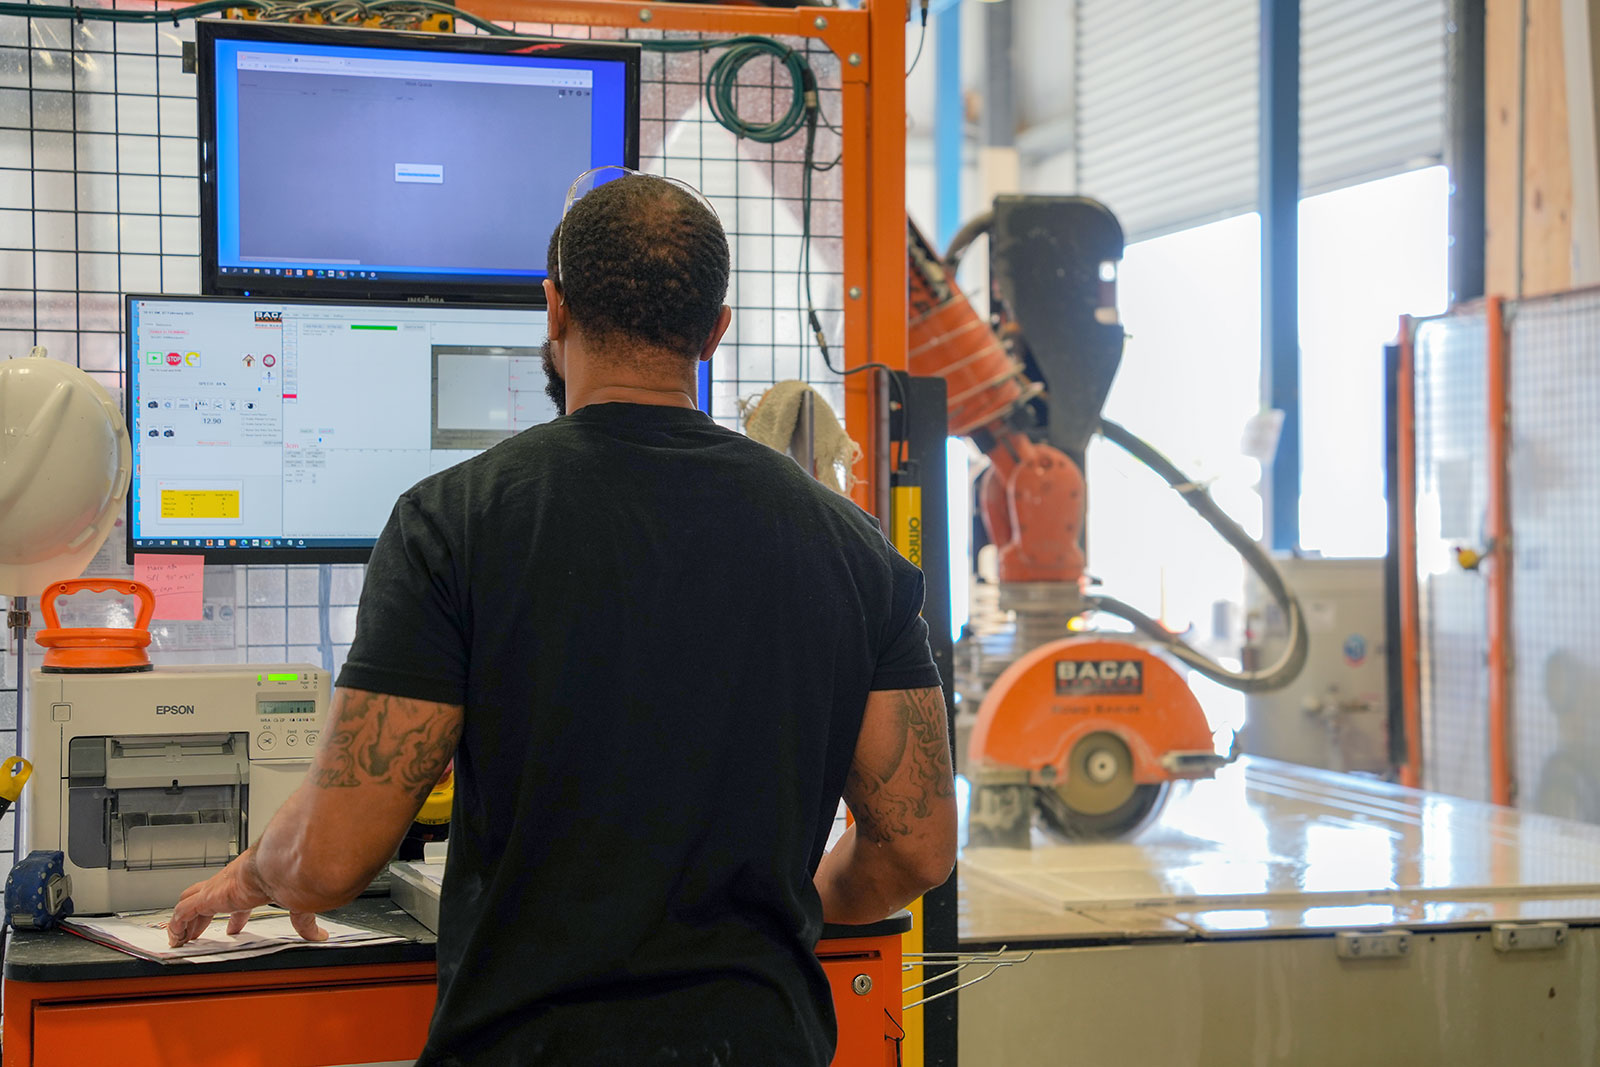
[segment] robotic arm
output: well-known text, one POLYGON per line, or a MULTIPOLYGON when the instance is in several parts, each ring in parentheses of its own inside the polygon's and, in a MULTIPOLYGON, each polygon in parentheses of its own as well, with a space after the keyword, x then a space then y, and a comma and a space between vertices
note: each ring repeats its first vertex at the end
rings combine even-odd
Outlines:
POLYGON ((950 433, 971 436, 993 463, 980 484, 980 508, 985 526, 998 549, 1001 582, 1050 582, 1079 587, 1086 562, 1081 548, 1085 489, 1081 468, 1064 451, 1027 433, 1032 420, 1029 404, 1043 393, 1043 384, 1028 379, 1024 370, 982 320, 915 225, 910 224, 908 240, 910 259, 910 366, 913 373, 935 375, 947 379, 950 433))
POLYGON ((914 225, 909 225, 910 295, 910 371, 947 379, 950 433, 970 436, 993 463, 979 484, 979 512, 998 551, 1001 589, 1056 587, 1057 595, 1024 597, 1023 603, 1048 605, 1057 615, 1096 610, 1118 616, 1192 669, 1224 685, 1249 692, 1280 688, 1296 678, 1306 658, 1307 636, 1299 604, 1264 550, 1195 484, 1148 443, 1099 414, 1120 360, 1123 333, 1101 264, 1121 258, 1122 230, 1104 206, 1082 198, 1008 197, 997 200, 996 210, 965 226, 952 245, 952 259, 980 234, 989 230, 1005 341, 978 316, 941 259, 914 225), (1259 670, 1232 671, 1190 647, 1148 615, 1112 597, 1085 594, 1082 535, 1085 518, 1084 451, 1097 432, 1154 470, 1243 556, 1283 610, 1291 638, 1279 662, 1259 670), (1048 395, 1041 377, 1054 385, 1048 395))

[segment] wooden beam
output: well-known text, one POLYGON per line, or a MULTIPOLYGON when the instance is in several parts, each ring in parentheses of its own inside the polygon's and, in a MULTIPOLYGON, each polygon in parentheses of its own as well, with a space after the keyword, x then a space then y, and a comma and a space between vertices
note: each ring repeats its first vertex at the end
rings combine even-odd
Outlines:
POLYGON ((1488 293, 1512 296, 1560 291, 1572 287, 1572 182, 1561 0, 1488 0, 1486 7, 1486 142, 1485 147, 1486 285, 1488 293), (1524 8, 1527 16, 1525 37, 1520 25, 1524 8))
POLYGON ((1562 0, 1564 55, 1572 188, 1572 243, 1570 257, 1571 285, 1575 288, 1600 284, 1600 148, 1597 144, 1597 91, 1595 59, 1600 55, 1596 35, 1600 33, 1600 0, 1562 0))

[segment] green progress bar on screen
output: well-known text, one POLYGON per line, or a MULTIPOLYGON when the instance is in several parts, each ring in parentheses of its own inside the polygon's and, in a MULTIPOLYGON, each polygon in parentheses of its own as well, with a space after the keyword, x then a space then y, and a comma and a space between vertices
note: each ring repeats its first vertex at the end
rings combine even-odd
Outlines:
POLYGON ((383 325, 351 324, 352 330, 372 330, 395 331, 398 329, 398 325, 383 325))

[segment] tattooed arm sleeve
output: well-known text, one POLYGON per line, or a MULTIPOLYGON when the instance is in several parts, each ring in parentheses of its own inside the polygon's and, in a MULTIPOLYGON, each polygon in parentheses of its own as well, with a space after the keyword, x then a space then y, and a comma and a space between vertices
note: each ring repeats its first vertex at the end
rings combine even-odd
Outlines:
POLYGON ((953 780, 944 699, 939 688, 874 691, 869 697, 843 796, 856 822, 818 868, 816 883, 827 921, 855 924, 880 919, 948 878, 956 852, 956 818, 953 780))
POLYGON ((332 707, 311 772, 266 828, 253 850, 256 875, 279 903, 298 910, 321 911, 351 901, 391 857, 427 795, 454 754, 462 727, 463 707, 340 687, 336 688, 332 707))

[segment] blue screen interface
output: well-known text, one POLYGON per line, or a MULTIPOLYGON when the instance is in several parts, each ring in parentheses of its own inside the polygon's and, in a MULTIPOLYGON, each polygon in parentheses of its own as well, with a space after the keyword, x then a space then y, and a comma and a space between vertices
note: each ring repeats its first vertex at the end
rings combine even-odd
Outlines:
POLYGON ((627 63, 617 60, 218 39, 215 44, 217 270, 222 274, 347 280, 540 281, 546 276, 547 246, 573 179, 592 166, 627 163, 627 63))

